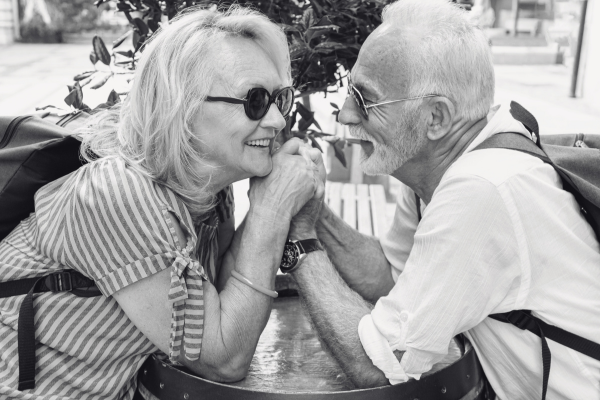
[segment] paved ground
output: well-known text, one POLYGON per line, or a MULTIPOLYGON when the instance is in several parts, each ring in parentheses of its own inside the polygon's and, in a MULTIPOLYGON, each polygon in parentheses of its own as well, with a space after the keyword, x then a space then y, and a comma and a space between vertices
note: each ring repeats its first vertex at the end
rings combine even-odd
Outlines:
MULTIPOLYGON (((72 77, 79 73, 93 68, 88 58, 92 44, 16 44, 10 46, 0 47, 0 115, 17 115, 32 112, 36 106, 55 105, 65 107, 63 100, 68 93, 66 85, 72 83, 72 77)), ((600 134, 600 104, 592 104, 581 99, 568 98, 571 76, 571 68, 563 65, 529 66, 503 66, 496 66, 496 102, 518 101, 536 116, 540 124, 541 132, 548 134, 573 132, 596 133, 600 134)), ((345 93, 329 94, 326 99, 315 95, 312 102, 318 121, 322 122, 324 130, 332 132, 335 128, 327 125, 331 119, 330 101, 343 105, 345 93)), ((111 88, 109 83, 99 90, 84 89, 84 102, 93 107, 106 99, 111 88)), ((244 194, 247 189, 247 182, 242 182, 235 187, 240 194, 244 194)), ((242 203, 237 206, 237 213, 240 218, 245 212, 247 205, 242 203)))

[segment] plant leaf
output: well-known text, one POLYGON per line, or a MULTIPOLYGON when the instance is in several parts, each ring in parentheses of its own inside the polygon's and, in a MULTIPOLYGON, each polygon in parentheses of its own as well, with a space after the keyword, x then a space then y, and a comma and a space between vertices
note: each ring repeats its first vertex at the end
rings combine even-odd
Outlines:
POLYGON ((120 97, 116 92, 115 90, 112 90, 109 95, 107 101, 110 105, 113 105, 121 102, 120 97))
POLYGON ((346 49, 346 46, 340 43, 334 42, 322 42, 324 43, 320 43, 314 47, 314 51, 321 53, 329 53, 333 51, 338 50, 346 49))
POLYGON ((134 55, 132 51, 130 50, 126 51, 116 51, 115 54, 118 54, 129 58, 133 58, 134 55))
POLYGON ((323 150, 313 135, 307 135, 310 140, 313 147, 319 149, 323 154, 323 150))
MULTIPOLYGON (((313 123, 319 130, 323 130, 322 129, 319 124, 313 116, 313 123)), ((314 116, 314 113, 313 114, 314 116)))
POLYGON ((304 12, 300 21, 304 28, 307 30, 315 24, 316 22, 313 9, 309 6, 304 12))
POLYGON ((96 36, 94 36, 93 41, 93 46, 96 56, 103 64, 108 65, 110 64, 111 58, 111 57, 103 41, 100 37, 96 36))
POLYGON ((310 134, 317 138, 324 138, 326 139, 336 137, 332 134, 320 131, 313 130, 309 129, 308 132, 310 134))
POLYGON ((276 24, 281 28, 282 28, 284 32, 295 32, 299 33, 302 31, 295 26, 287 24, 279 23, 281 24, 276 24))
POLYGON ((141 36, 145 36, 149 33, 149 29, 145 22, 139 18, 134 18, 133 20, 133 24, 140 34, 141 36))
POLYGON ((336 104, 332 102, 330 102, 330 104, 334 109, 339 110, 339 106, 336 104))
POLYGON ((85 79, 95 73, 95 71, 87 71, 77 75, 72 79, 75 81, 80 81, 85 79))
POLYGON ((127 32, 114 41, 113 40, 112 49, 114 49, 122 44, 127 38, 131 33, 131 30, 127 32))
POLYGON ((160 26, 159 25, 157 22, 152 19, 150 20, 148 20, 148 27, 154 32, 158 30, 160 26))
POLYGON ((83 103, 82 98, 83 98, 83 94, 79 82, 76 82, 73 88, 64 100, 67 105, 72 106, 77 109, 80 109, 83 103))
POLYGON ((296 110, 300 115, 302 118, 306 119, 310 119, 313 117, 314 113, 312 112, 307 108, 300 102, 296 102, 296 110))
POLYGON ((312 116, 308 119, 303 118, 299 121, 298 125, 298 129, 301 131, 305 131, 315 122, 313 116, 312 116))
POLYGON ((345 146, 345 141, 343 140, 337 140, 333 145, 335 156, 346 169, 347 167, 345 155, 343 150, 345 146))
POLYGON ((340 110, 334 110, 332 113, 333 116, 334 114, 336 118, 336 122, 340 123, 339 122, 339 116, 340 110))
POLYGON ((95 65, 97 63, 98 59, 96 55, 95 51, 92 50, 89 56, 91 63, 95 65))
POLYGON ((139 43, 141 39, 141 36, 136 29, 133 31, 132 40, 132 44, 134 48, 134 52, 135 50, 136 52, 139 47, 139 43))
POLYGON ((112 75, 112 73, 107 73, 99 72, 94 75, 94 77, 90 83, 90 88, 92 89, 96 89, 102 87, 108 80, 112 75))
POLYGON ((117 5, 117 10, 120 11, 131 11, 132 9, 129 4, 122 2, 118 2, 117 5))

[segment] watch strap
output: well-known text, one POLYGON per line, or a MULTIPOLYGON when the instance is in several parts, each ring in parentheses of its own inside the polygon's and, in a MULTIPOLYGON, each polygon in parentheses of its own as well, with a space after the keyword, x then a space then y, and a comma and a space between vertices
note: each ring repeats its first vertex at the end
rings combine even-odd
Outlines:
POLYGON ((306 256, 306 254, 317 250, 325 250, 318 239, 307 239, 305 240, 293 241, 289 240, 286 242, 286 246, 295 246, 299 251, 298 258, 295 264, 289 267, 280 266, 280 271, 284 273, 288 274, 294 271, 299 267, 306 256))
POLYGON ((318 239, 304 239, 306 240, 301 240, 296 242, 296 243, 299 247, 301 255, 302 254, 306 254, 314 251, 321 250, 325 250, 318 239))

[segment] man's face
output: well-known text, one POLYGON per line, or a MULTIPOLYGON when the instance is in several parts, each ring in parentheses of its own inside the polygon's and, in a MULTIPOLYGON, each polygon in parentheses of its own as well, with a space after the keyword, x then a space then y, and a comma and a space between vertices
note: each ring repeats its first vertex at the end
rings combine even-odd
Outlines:
MULTIPOLYGON (((418 152, 426 142, 426 122, 419 108, 421 100, 412 100, 382 105, 368 109, 368 118, 365 118, 353 96, 348 96, 339 115, 340 122, 348 125, 351 135, 362 140, 361 168, 368 175, 389 175, 398 169, 418 152)), ((356 64, 351 73, 352 84, 360 91, 366 105, 405 98, 408 97, 406 78, 402 71, 398 71, 397 55, 390 51, 390 37, 381 26, 367 40, 363 46, 356 64)))
POLYGON ((349 130, 351 135, 362 140, 361 167, 367 175, 390 175, 416 155, 426 142, 425 129, 418 107, 404 105, 396 106, 399 110, 395 110, 397 120, 394 126, 385 127, 383 132, 370 135, 364 124, 349 125, 349 130), (375 140, 377 136, 381 141, 375 140))

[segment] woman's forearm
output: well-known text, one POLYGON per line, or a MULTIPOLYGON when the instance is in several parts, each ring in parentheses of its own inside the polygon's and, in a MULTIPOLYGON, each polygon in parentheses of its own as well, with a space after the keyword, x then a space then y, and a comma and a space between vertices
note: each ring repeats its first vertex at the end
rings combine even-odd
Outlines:
MULTIPOLYGON (((205 330, 201 360, 202 369, 214 371, 215 376, 205 376, 215 380, 237 380, 245 376, 260 336, 268 320, 272 303, 272 298, 229 276, 219 294, 214 288, 205 294, 205 330)), ((289 225, 284 219, 280 219, 251 210, 242 226, 236 234, 224 259, 220 279, 228 277, 233 269, 257 285, 273 290, 276 272, 279 264, 289 225)))
POLYGON ((378 239, 375 237, 362 234, 351 227, 331 211, 327 206, 323 205, 316 227, 318 237, 326 249, 329 257, 341 276, 349 286, 367 300, 372 302, 389 293, 394 283, 392 278, 390 265, 384 254, 378 239))

